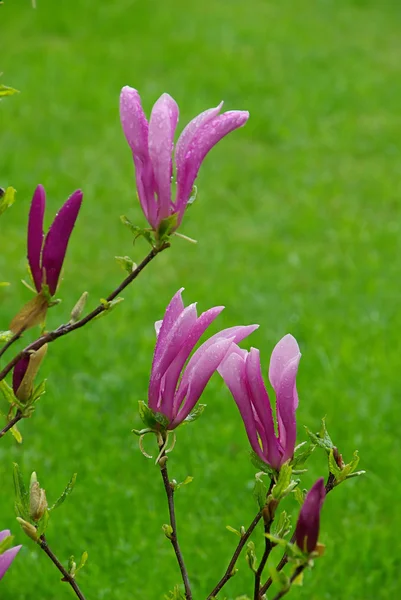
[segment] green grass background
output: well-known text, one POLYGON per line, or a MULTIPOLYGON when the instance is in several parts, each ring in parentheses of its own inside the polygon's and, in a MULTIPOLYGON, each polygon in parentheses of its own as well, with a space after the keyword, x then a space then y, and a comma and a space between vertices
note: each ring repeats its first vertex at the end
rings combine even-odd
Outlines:
MULTIPOLYGON (((400 265, 401 9, 397 0, 268 0, 142 1, 39 0, 35 11, 28 0, 9 0, 0 8, 2 81, 22 92, 0 104, 0 183, 18 188, 18 202, 1 220, 0 278, 13 284, 1 297, 1 330, 30 295, 18 281, 25 275, 25 232, 30 199, 36 183, 43 182, 48 193, 47 223, 70 192, 81 186, 85 202, 70 245, 60 294, 64 302, 49 313, 50 329, 65 321, 79 294, 88 289, 91 308, 119 282, 123 275, 112 257, 127 254, 139 262, 148 250, 144 241, 133 247, 130 235, 118 221, 123 212, 144 225, 136 198, 131 157, 119 125, 118 98, 121 86, 128 84, 139 89, 147 112, 161 92, 168 91, 181 106, 180 129, 192 116, 224 99, 227 109, 248 109, 252 115, 246 127, 225 139, 206 160, 198 180, 199 200, 186 218, 181 231, 200 241, 196 247, 177 239, 124 294, 125 301, 111 316, 51 345, 43 370, 48 379, 48 391, 31 420, 21 425, 25 443, 19 448, 10 435, 0 442, 0 529, 10 527, 24 547, 0 588, 1 600, 64 600, 73 596, 52 565, 21 532, 14 521, 11 464, 18 460, 27 477, 34 468, 52 501, 75 470, 79 473, 77 487, 50 524, 48 539, 60 559, 88 550, 89 562, 79 581, 88 599, 159 599, 180 580, 171 547, 160 530, 168 518, 158 469, 141 455, 130 429, 138 425, 137 400, 145 398, 154 342, 153 322, 161 316, 174 291, 184 285, 186 303, 198 301, 200 311, 221 303, 227 307, 214 328, 255 321, 261 327, 247 343, 260 348, 266 375, 271 349, 287 331, 297 337, 303 356, 299 372, 299 441, 304 440, 303 423, 316 431, 324 414, 333 438, 347 460, 358 447, 366 477, 348 482, 328 496, 323 513, 321 541, 326 544, 326 555, 305 578, 305 586, 292 592, 294 599, 364 599, 392 598, 400 586, 399 510, 400 408, 400 265)), ((197 600, 206 596, 224 570, 237 539, 224 528, 249 523, 256 510, 251 490, 255 470, 249 462, 247 441, 237 409, 217 375, 204 393, 208 411, 195 425, 178 431, 178 442, 170 461, 170 475, 180 480, 191 474, 195 480, 176 495, 180 537, 197 600)), ((239 574, 226 587, 227 599, 251 592, 252 575, 241 558, 239 574)), ((317 454, 304 481, 305 488, 326 471, 325 458, 317 454)), ((287 501, 288 511, 295 511, 295 501, 287 501)), ((261 533, 255 539, 260 555, 261 533)))

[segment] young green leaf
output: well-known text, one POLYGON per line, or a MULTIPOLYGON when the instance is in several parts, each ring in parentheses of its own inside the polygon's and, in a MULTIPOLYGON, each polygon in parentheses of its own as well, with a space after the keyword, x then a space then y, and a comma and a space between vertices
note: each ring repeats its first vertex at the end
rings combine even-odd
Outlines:
POLYGON ((77 476, 77 473, 74 473, 63 492, 61 495, 49 510, 50 511, 52 511, 59 507, 71 493, 75 485, 76 480, 77 476))
POLYGON ((25 486, 21 472, 17 463, 13 463, 13 476, 15 495, 15 509, 18 517, 19 517, 26 521, 29 521, 29 494, 25 486))

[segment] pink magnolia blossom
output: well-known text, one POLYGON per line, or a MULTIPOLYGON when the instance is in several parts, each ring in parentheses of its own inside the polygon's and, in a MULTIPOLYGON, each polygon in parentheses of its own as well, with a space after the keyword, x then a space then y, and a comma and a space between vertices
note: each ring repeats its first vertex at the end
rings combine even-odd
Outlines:
MULTIPOLYGON (((19 545, 18 546, 12 547, 7 550, 0 555, 0 580, 2 579, 8 569, 11 565, 15 557, 21 548, 23 546, 19 545)), ((9 530, 0 531, 0 545, 3 540, 11 535, 9 530)))
POLYGON ((123 130, 128 143, 131 148, 136 172, 136 185, 141 206, 146 218, 153 229, 157 231, 162 221, 174 214, 178 215, 175 227, 180 225, 201 164, 208 153, 224 136, 245 124, 249 117, 249 113, 245 111, 230 111, 219 114, 223 103, 198 115, 186 126, 177 142, 175 152, 175 176, 177 187, 175 199, 172 198, 171 185, 173 173, 173 159, 174 137, 179 115, 178 106, 172 97, 165 93, 157 100, 152 110, 149 123, 143 111, 139 94, 135 89, 127 86, 122 89, 120 97, 120 113, 123 130))
POLYGON ((278 342, 271 355, 269 374, 270 382, 276 394, 276 410, 278 426, 278 435, 276 435, 269 397, 262 377, 259 350, 252 348, 249 352, 233 345, 230 352, 221 364, 218 369, 231 392, 241 414, 252 449, 258 455, 261 460, 276 470, 280 469, 281 465, 293 456, 296 438, 296 423, 295 414, 298 403, 298 397, 296 387, 296 375, 301 354, 297 343, 294 337, 288 334, 278 342))
POLYGON ((320 525, 320 513, 326 495, 324 479, 320 478, 315 483, 307 494, 300 512, 295 531, 295 537, 298 547, 305 552, 313 552, 316 548, 318 540, 320 525))
POLYGON ((233 343, 241 341, 256 329, 258 325, 240 326, 232 327, 221 331, 210 338, 200 346, 185 365, 194 347, 204 332, 225 307, 221 306, 214 307, 197 316, 196 303, 185 307, 181 297, 183 289, 180 289, 173 297, 166 310, 163 320, 156 323, 157 339, 152 366, 148 395, 148 404, 151 409, 164 415, 169 421, 168 429, 174 429, 190 414, 212 375, 226 355, 233 343))
POLYGON ((68 199, 57 214, 45 238, 44 239, 43 225, 46 201, 45 191, 42 185, 38 185, 34 193, 29 214, 28 229, 28 260, 36 290, 40 292, 43 284, 47 284, 51 296, 55 295, 69 240, 81 206, 83 195, 80 190, 75 191, 68 199))

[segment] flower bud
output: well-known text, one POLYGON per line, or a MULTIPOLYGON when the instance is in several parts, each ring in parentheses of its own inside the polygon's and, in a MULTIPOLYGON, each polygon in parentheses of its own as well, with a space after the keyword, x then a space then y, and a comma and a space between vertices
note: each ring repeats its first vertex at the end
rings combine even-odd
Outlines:
POLYGON ((47 344, 45 344, 37 351, 33 351, 26 357, 24 357, 18 361, 14 368, 13 375, 13 390, 16 397, 22 402, 27 402, 32 395, 34 388, 34 380, 47 351, 47 344))
POLYGON ((33 521, 38 522, 42 518, 48 507, 45 490, 41 488, 37 479, 35 471, 31 476, 30 493, 30 516, 33 521))
POLYGON ((31 539, 36 542, 40 539, 39 538, 36 527, 31 524, 23 519, 17 516, 17 520, 20 524, 25 534, 31 539))
POLYGON ((80 318, 83 311, 85 307, 88 295, 88 292, 85 291, 81 296, 78 301, 75 305, 71 312, 71 322, 73 323, 77 322, 80 318))
POLYGON ((295 534, 296 543, 300 549, 304 552, 310 553, 315 551, 317 547, 320 524, 320 513, 326 494, 325 490, 324 479, 320 477, 307 494, 303 505, 301 509, 296 527, 295 534))

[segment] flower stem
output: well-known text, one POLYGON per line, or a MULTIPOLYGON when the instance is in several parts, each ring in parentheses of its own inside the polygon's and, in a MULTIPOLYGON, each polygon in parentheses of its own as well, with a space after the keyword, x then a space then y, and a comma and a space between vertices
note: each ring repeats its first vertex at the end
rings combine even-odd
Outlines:
POLYGON ((184 585, 185 589, 185 594, 186 600, 192 600, 192 594, 187 569, 186 569, 182 553, 178 542, 176 520, 174 502, 174 489, 170 482, 167 469, 167 457, 163 452, 163 454, 159 461, 163 481, 167 497, 170 521, 172 531, 169 538, 174 549, 184 585))
MULTIPOLYGON (((27 356, 30 351, 36 351, 44 345, 72 332, 82 327, 91 321, 100 314, 107 310, 107 306, 102 303, 84 317, 74 323, 70 322, 59 326, 56 330, 50 332, 42 336, 30 344, 13 358, 4 368, 0 373, 0 381, 3 380, 20 359, 27 356)), ((159 247, 153 247, 149 254, 145 258, 123 281, 106 299, 106 302, 110 302, 116 298, 131 282, 135 280, 142 271, 156 256, 170 245, 167 241, 159 247)))
POLYGON ((60 572, 62 573, 63 577, 62 581, 67 581, 74 591, 77 597, 81 600, 85 600, 85 598, 74 578, 68 572, 63 566, 55 555, 49 547, 46 539, 43 534, 39 539, 38 544, 47 555, 60 572))
POLYGON ((8 341, 0 350, 0 358, 11 346, 11 345, 21 337, 22 333, 20 330, 19 332, 15 333, 8 341))
POLYGON ((23 418, 22 414, 18 409, 15 415, 0 432, 0 438, 1 438, 19 421, 23 418))

